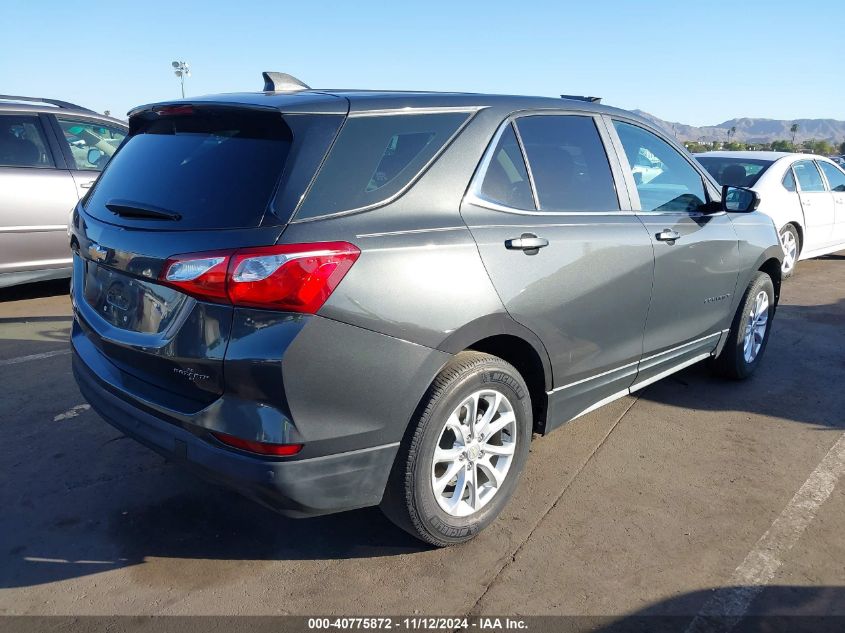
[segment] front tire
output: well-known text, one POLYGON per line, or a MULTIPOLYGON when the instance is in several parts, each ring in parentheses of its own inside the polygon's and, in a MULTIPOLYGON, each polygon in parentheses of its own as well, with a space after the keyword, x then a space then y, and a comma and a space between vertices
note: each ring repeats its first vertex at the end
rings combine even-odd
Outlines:
POLYGON ((794 273, 800 254, 801 247, 799 234, 797 228, 791 223, 783 227, 780 233, 780 239, 781 245, 784 255, 782 266, 782 279, 790 278, 794 273))
POLYGON ((713 364, 715 371, 723 376, 734 379, 745 379, 755 371, 761 360, 767 346, 775 309, 774 287, 771 278, 766 273, 756 272, 749 285, 734 318, 725 345, 713 364))
POLYGON ((527 386, 517 370, 501 358, 478 352, 461 352, 441 371, 424 396, 400 448, 381 507, 391 521, 417 538, 436 546, 449 546, 470 540, 496 518, 509 500, 527 459, 533 423, 531 400, 527 386))

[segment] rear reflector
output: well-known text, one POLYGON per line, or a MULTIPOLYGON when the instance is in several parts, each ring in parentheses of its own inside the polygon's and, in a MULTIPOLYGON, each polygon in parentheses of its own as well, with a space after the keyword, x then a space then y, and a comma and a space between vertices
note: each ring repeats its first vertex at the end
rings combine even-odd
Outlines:
POLYGON ((223 433, 211 432, 214 437, 226 445, 246 451, 258 454, 272 456, 291 456, 300 452, 303 448, 303 444, 277 444, 246 440, 223 433))
POLYGON ((359 249, 347 242, 324 242, 305 244, 290 244, 173 256, 167 260, 160 276, 161 281, 197 298, 214 301, 225 300, 233 305, 316 314, 361 254, 359 249))

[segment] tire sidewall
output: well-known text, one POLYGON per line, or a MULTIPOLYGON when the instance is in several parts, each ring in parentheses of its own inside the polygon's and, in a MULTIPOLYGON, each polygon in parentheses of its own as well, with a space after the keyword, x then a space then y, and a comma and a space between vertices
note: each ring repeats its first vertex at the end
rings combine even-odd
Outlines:
POLYGON ((495 519, 507 503, 515 488, 530 448, 532 418, 530 397, 526 385, 519 376, 502 365, 490 363, 485 366, 475 368, 452 384, 447 394, 435 406, 426 420, 420 450, 413 466, 412 472, 414 479, 414 506, 427 530, 434 530, 432 535, 439 540, 461 542, 470 538, 482 530, 495 519), (478 512, 466 517, 451 516, 441 509, 436 500, 431 483, 431 469, 434 452, 447 418, 469 394, 482 389, 498 391, 507 397, 513 407, 516 420, 516 446, 512 463, 501 490, 478 512))
POLYGON ((740 377, 747 377, 755 371, 765 353, 769 340, 775 310, 774 287, 769 275, 762 274, 750 286, 743 302, 736 325, 736 339, 734 348, 736 356, 735 363, 740 377), (744 345, 746 336, 745 327, 746 319, 757 296, 761 291, 765 291, 769 302, 767 323, 763 341, 761 347, 756 356, 750 363, 745 360, 744 351, 744 345))

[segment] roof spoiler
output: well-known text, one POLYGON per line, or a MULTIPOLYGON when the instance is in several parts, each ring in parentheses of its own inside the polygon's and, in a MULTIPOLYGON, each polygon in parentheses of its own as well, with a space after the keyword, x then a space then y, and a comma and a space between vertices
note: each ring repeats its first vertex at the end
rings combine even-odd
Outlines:
POLYGON ((0 100, 24 102, 41 103, 52 105, 62 109, 76 109, 82 111, 98 114, 93 110, 65 101, 55 99, 8 95, 0 95, 0 100))
POLYGON ((563 94, 559 96, 564 99, 576 100, 589 102, 594 103, 601 103, 601 97, 570 95, 563 94))
POLYGON ((266 71, 262 73, 264 81, 264 92, 293 92, 305 90, 310 90, 309 86, 298 79, 286 73, 266 71))

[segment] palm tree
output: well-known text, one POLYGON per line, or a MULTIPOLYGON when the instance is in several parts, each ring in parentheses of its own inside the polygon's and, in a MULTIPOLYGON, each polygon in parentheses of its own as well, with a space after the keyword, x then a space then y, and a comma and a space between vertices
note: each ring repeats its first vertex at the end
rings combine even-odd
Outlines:
POLYGON ((792 143, 794 147, 795 142, 795 138, 797 133, 799 129, 799 125, 797 123, 793 123, 791 127, 790 126, 790 131, 792 134, 792 143))
POLYGON ((733 138, 735 139, 736 130, 736 126, 732 126, 729 131, 729 138, 733 138))

